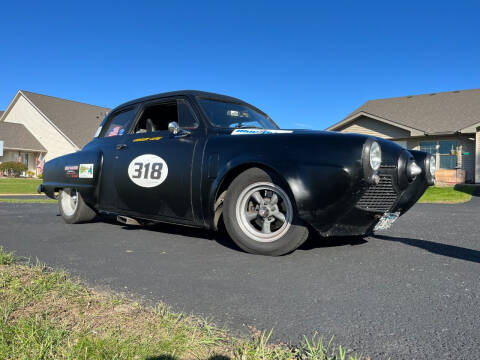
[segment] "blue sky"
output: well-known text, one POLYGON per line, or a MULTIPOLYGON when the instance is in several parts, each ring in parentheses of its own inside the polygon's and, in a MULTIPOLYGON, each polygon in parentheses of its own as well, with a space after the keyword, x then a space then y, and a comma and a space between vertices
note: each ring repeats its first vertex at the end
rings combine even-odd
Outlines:
POLYGON ((480 88, 480 2, 407 1, 397 2, 379 1, 315 1, 311 2, 251 1, 232 2, 224 1, 167 2, 159 1, 117 1, 113 2, 65 1, 10 1, 1 4, 0 38, 0 109, 4 110, 18 89, 22 89, 108 107, 145 95, 180 89, 196 89, 217 92, 241 98, 263 109, 283 128, 304 128, 322 129, 340 120, 364 102, 370 99, 463 89, 480 88))

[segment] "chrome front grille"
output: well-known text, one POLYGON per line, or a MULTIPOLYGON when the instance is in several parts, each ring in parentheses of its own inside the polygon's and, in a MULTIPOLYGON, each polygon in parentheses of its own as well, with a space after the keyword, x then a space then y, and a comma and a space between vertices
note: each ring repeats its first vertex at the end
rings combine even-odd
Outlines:
POLYGON ((379 212, 383 212, 382 213, 390 211, 393 206, 398 198, 398 194, 393 186, 392 176, 383 174, 384 175, 379 175, 380 179, 379 184, 370 186, 362 196, 357 204, 358 207, 364 210, 379 212))

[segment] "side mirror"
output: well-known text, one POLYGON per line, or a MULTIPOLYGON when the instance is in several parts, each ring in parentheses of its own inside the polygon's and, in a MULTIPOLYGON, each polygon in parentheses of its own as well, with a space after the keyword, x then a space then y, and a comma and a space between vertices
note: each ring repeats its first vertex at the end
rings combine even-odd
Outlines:
POLYGON ((168 125, 168 129, 173 135, 177 135, 180 131, 180 128, 177 122, 173 121, 175 122, 170 122, 168 125))
POLYGON ((190 132, 186 130, 180 128, 178 123, 174 121, 168 124, 168 129, 174 136, 179 137, 184 137, 190 135, 190 132))

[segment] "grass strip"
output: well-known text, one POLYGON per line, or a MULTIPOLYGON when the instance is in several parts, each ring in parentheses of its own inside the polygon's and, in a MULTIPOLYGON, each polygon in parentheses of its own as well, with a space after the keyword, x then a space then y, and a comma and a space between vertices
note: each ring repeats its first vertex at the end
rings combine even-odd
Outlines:
POLYGON ((41 264, 27 265, 19 263, 13 254, 6 252, 0 246, 0 358, 5 360, 16 359, 152 359, 174 360, 178 359, 241 360, 299 359, 326 360, 361 360, 362 356, 347 353, 341 346, 334 347, 331 342, 325 343, 321 337, 306 338, 302 346, 294 348, 283 344, 277 345, 269 342, 272 332, 253 332, 252 337, 247 339, 234 338, 224 330, 199 317, 173 312, 168 306, 161 304, 154 308, 142 306, 133 301, 89 288, 60 271, 54 271, 41 264))
POLYGON ((0 204, 1 202, 6 203, 56 203, 59 201, 52 199, 28 199, 4 198, 0 198, 0 204))
POLYGON ((420 203, 462 203, 470 201, 472 197, 472 195, 475 191, 476 187, 472 185, 456 185, 454 186, 435 186, 429 187, 422 197, 419 200, 420 203))
POLYGON ((0 194, 37 194, 37 187, 42 183, 41 179, 17 178, 0 178, 0 194))

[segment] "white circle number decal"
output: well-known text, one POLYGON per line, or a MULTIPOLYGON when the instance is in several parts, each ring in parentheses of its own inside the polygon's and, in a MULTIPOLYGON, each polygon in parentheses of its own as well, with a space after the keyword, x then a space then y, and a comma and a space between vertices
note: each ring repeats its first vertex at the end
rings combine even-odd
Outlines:
POLYGON ((168 167, 166 162, 161 157, 151 154, 146 154, 137 157, 130 162, 128 169, 129 178, 138 186, 149 188, 157 186, 164 182, 168 174, 168 167))

